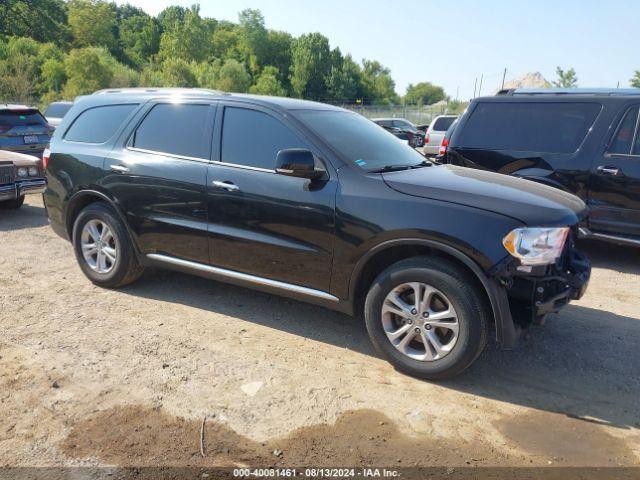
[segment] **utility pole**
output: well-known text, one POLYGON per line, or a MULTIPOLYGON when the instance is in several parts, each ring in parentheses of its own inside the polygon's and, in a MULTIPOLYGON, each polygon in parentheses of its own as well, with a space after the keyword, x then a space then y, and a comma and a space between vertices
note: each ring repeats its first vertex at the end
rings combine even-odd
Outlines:
POLYGON ((481 96, 482 85, 483 81, 483 74, 481 74, 480 84, 478 92, 478 96, 481 96))
POLYGON ((456 89, 456 95, 455 99, 457 103, 458 102, 459 92, 459 85, 456 89))
POLYGON ((474 84, 474 92, 473 97, 475 100, 476 95, 477 81, 478 80, 476 76, 474 84))
POLYGON ((502 83, 501 90, 504 89, 504 86, 506 74, 507 70, 505 66, 502 79, 502 83))

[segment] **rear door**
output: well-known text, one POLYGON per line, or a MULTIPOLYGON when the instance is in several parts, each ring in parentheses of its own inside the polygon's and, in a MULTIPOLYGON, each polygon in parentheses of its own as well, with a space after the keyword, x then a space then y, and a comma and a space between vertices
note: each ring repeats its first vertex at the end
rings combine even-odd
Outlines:
POLYGON ((160 102, 149 105, 133 130, 105 160, 105 176, 101 185, 109 191, 125 215, 137 243, 143 254, 159 254, 208 264, 207 212, 205 190, 207 170, 211 149, 211 141, 215 104, 205 101, 188 101, 183 103, 160 102))
POLYGON ((640 236, 640 114, 640 105, 629 105, 621 113, 615 131, 604 152, 592 166, 589 187, 590 225, 593 230, 622 235, 640 236))
POLYGON ((260 106, 228 102, 218 110, 214 136, 216 143, 207 181, 211 262, 215 266, 260 277, 323 291, 329 291, 333 249, 335 200, 337 181, 335 173, 329 171, 327 180, 312 181, 275 173, 275 161, 278 151, 290 148, 305 148, 318 153, 301 132, 282 115, 260 106))

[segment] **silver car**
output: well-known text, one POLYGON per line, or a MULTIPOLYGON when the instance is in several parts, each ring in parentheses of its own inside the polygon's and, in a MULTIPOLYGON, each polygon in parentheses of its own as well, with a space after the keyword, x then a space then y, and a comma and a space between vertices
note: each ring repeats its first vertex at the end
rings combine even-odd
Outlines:
POLYGON ((435 156, 439 154, 439 150, 443 139, 448 129, 455 121, 459 117, 456 115, 442 115, 434 118, 434 119, 429 126, 425 136, 424 146, 422 150, 423 154, 427 156, 435 156))

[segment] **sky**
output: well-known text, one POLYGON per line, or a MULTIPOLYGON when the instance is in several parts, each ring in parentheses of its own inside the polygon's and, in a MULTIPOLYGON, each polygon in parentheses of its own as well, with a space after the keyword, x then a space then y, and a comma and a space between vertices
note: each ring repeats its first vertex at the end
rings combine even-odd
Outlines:
POLYGON ((449 96, 463 100, 471 98, 482 76, 482 93, 491 94, 500 87, 505 67, 507 81, 529 72, 539 72, 550 81, 556 78, 556 66, 576 69, 579 87, 617 87, 627 87, 635 70, 640 69, 640 53, 637 36, 637 23, 640 18, 640 0, 538 0, 534 1, 514 0, 437 0, 398 1, 386 0, 200 0, 118 0, 118 3, 131 3, 156 16, 166 6, 177 4, 185 6, 200 2, 202 16, 238 22, 238 12, 246 8, 261 9, 267 28, 287 31, 295 36, 316 31, 328 36, 332 48, 338 46, 343 54, 350 53, 357 61, 363 58, 376 59, 390 69, 399 94, 404 94, 409 84, 427 81, 444 87, 449 96))

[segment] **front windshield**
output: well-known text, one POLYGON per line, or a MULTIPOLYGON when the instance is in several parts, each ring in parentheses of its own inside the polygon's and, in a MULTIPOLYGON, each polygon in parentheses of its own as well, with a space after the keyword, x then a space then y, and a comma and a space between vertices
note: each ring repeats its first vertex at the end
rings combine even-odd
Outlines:
POLYGON ((387 167, 414 166, 422 164, 425 160, 422 155, 395 136, 364 117, 356 113, 344 111, 310 110, 301 110, 293 112, 305 125, 329 144, 345 161, 349 162, 366 171, 378 170, 387 167))

